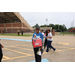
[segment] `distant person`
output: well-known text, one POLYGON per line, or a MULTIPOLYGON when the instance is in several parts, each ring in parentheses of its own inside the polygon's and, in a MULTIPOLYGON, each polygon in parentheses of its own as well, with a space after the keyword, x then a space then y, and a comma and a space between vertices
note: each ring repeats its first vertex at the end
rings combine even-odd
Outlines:
MULTIPOLYGON (((34 48, 35 60, 37 62, 41 62, 42 51, 42 47, 39 48, 38 46, 38 48, 34 48), (41 55, 40 55, 36 53, 40 50, 41 51, 41 55)), ((39 32, 40 28, 38 25, 36 28, 36 32, 33 34, 32 41, 34 37, 35 38, 39 38, 38 37, 42 39, 43 42, 43 37, 42 33, 39 32)))
POLYGON ((4 48, 0 43, 0 63, 1 61, 3 56, 2 49, 3 48, 4 48))
POLYGON ((20 34, 20 30, 18 30, 18 37, 20 34))
POLYGON ((53 49, 55 52, 56 49, 51 45, 53 40, 52 37, 52 32, 51 34, 50 30, 48 30, 48 36, 46 37, 47 39, 47 48, 46 52, 49 52, 49 47, 53 49))
POLYGON ((23 37, 23 29, 21 33, 22 35, 23 37))
POLYGON ((44 33, 42 29, 41 32, 43 35, 44 38, 44 33))

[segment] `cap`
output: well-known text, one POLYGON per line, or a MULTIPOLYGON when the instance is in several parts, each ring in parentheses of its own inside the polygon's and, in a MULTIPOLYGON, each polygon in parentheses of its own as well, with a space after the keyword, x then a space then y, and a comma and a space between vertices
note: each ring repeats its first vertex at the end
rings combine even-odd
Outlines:
POLYGON ((37 25, 36 28, 40 29, 39 25, 38 27, 37 25))

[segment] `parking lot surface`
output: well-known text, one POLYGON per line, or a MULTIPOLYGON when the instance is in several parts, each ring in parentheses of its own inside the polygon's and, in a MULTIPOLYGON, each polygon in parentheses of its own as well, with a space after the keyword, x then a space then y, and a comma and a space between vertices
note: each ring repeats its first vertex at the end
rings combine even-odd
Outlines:
MULTIPOLYGON (((3 55, 4 55, 2 61, 3 62, 25 62, 34 61, 35 60, 34 55, 33 47, 31 42, 27 41, 21 41, 17 40, 19 41, 14 40, 10 40, 9 41, 9 37, 11 39, 13 39, 11 38, 16 39, 31 40, 31 37, 26 38, 28 37, 16 37, 12 36, 14 37, 8 36, 0 36, 0 38, 4 38, 8 38, 8 39, 7 41, 6 39, 2 39, 0 42, 2 43, 3 46, 4 44, 3 55)), ((43 56, 42 54, 42 59, 46 59, 50 62, 75 62, 75 37, 71 36, 62 36, 58 35, 60 36, 53 36, 53 43, 52 44, 54 48, 55 46, 56 50, 54 53, 52 49, 50 50, 49 50, 48 54, 46 51, 45 53, 46 49, 44 51, 43 56)))

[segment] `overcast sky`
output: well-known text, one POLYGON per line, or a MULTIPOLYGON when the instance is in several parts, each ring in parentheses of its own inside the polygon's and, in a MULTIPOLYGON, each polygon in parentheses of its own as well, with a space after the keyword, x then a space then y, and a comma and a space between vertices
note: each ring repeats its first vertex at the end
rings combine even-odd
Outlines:
MULTIPOLYGON (((65 24, 67 28, 71 27, 71 23, 73 20, 73 18, 75 22, 75 12, 20 12, 20 13, 25 20, 31 25, 29 26, 34 26, 37 22, 39 25, 43 25, 46 24, 46 19, 48 19, 47 25, 48 24, 52 23, 55 24, 62 24, 60 25, 65 24)), ((74 24, 74 26, 75 26, 75 25, 74 24)))

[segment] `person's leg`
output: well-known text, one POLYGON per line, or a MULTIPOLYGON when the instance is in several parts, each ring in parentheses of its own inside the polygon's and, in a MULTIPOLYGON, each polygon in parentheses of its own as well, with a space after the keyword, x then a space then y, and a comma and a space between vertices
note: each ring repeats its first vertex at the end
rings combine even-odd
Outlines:
POLYGON ((22 31, 22 35, 23 37, 23 33, 22 31))
POLYGON ((1 58, 0 61, 1 63, 1 58))
MULTIPOLYGON (((41 55, 38 55, 36 52, 36 62, 41 62, 41 55)), ((37 51, 38 53, 39 49, 38 47, 37 51)))
POLYGON ((0 62, 1 62, 3 55, 1 45, 0 46, 0 62))
POLYGON ((35 60, 37 62, 41 62, 41 56, 36 53, 39 51, 39 48, 34 48, 35 60))
POLYGON ((3 57, 2 51, 0 54, 0 63, 1 61, 3 57))
POLYGON ((44 42, 44 50, 46 46, 46 42, 44 42))
POLYGON ((41 62, 41 56, 39 55, 37 55, 37 61, 35 62, 41 62))
POLYGON ((2 61, 3 55, 2 53, 1 57, 1 61, 2 61))
POLYGON ((47 41, 47 48, 46 52, 49 52, 49 41, 47 41))
POLYGON ((47 39, 45 39, 44 48, 44 50, 47 45, 47 39))
POLYGON ((1 61, 1 52, 0 54, 0 63, 1 61))
POLYGON ((37 53, 36 55, 37 51, 37 48, 34 48, 34 49, 35 61, 38 61, 36 60, 37 58, 37 53))
POLYGON ((19 36, 19 31, 18 34, 19 36))
POLYGON ((51 45, 52 43, 52 41, 50 41, 50 46, 55 52, 55 48, 51 45))
POLYGON ((40 48, 42 54, 43 54, 43 50, 44 49, 40 48))
POLYGON ((51 42, 49 40, 49 47, 51 51, 51 42))

